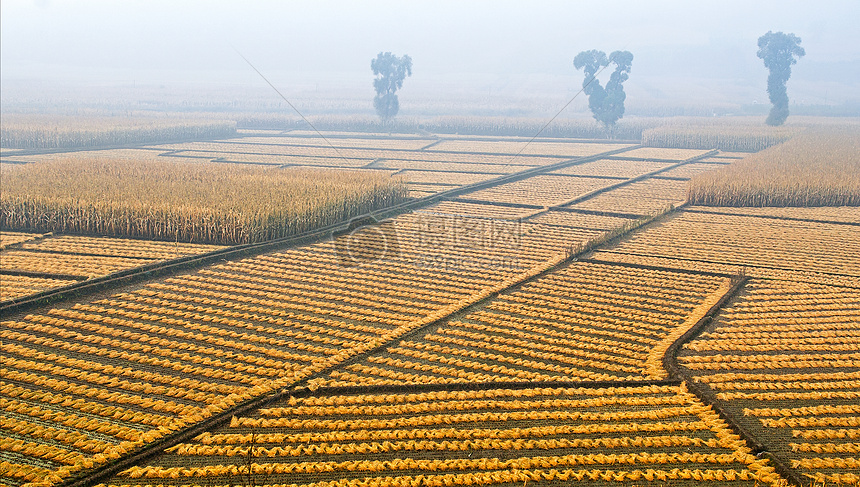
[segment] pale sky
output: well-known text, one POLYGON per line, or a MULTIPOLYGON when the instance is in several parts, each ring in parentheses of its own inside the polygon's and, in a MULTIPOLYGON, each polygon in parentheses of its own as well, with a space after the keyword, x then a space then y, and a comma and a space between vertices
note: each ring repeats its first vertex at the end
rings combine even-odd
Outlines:
POLYGON ((82 80, 109 83, 136 80, 160 83, 201 81, 246 83, 256 76, 232 49, 237 48, 264 72, 279 80, 295 76, 316 81, 369 76, 369 60, 382 50, 413 57, 415 79, 440 80, 467 74, 493 76, 578 76, 571 63, 577 52, 589 49, 633 51, 635 57, 631 77, 642 80, 702 78, 730 79, 742 84, 759 85, 767 73, 755 55, 757 38, 769 30, 791 32, 801 37, 808 55, 797 64, 792 80, 800 87, 822 82, 840 86, 846 97, 860 84, 860 4, 857 0, 589 1, 207 1, 4 0, 0 6, 0 75, 3 80, 82 80))

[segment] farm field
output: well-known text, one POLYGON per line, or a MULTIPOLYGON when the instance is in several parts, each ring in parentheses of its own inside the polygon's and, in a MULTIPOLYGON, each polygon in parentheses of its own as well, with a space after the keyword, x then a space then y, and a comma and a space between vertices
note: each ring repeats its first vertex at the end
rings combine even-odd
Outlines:
POLYGON ((857 485, 857 399, 860 395, 856 376, 860 370, 860 356, 856 342, 860 296, 860 264, 857 260, 857 207, 784 208, 690 207, 627 237, 616 246, 594 252, 590 257, 594 262, 614 262, 668 269, 680 269, 748 275, 749 280, 740 293, 726 304, 699 336, 683 346, 677 357, 682 371, 703 388, 706 394, 731 416, 803 482, 842 485, 857 485))
MULTIPOLYGON (((258 136, 253 139, 146 146, 168 157, 198 154, 190 164, 227 164, 234 154, 278 172, 296 169, 290 161, 327 161, 335 168, 402 178, 412 197, 456 190, 374 224, 309 244, 269 251, 4 316, 0 326, 2 373, 0 380, 0 480, 14 487, 31 481, 52 486, 91 472, 153 444, 166 451, 97 482, 104 485, 294 485, 298 486, 421 485, 783 485, 787 478, 853 485, 856 377, 860 367, 855 343, 860 266, 852 236, 858 225, 855 208, 804 209, 795 214, 752 208, 684 207, 689 179, 737 160, 740 154, 697 149, 639 148, 631 144, 537 142, 518 158, 520 139, 406 137, 380 142, 351 133, 334 134, 333 149, 309 134, 258 136), (208 432, 168 443, 156 443, 203 423, 208 432), (812 356, 827 347, 834 355, 821 375, 812 356), (773 387, 783 372, 797 388, 778 403, 782 388, 773 387), (688 331, 701 325, 705 332, 677 348, 688 331), (667 367, 676 353, 682 377, 667 367), (250 407, 263 396, 271 402, 250 407)), ((40 239, 11 233, 3 239, 3 262, 20 262, 19 253, 78 253, 96 259, 105 248, 98 240, 58 235, 40 239)), ((171 259, 170 247, 129 240, 117 255, 129 259, 171 259)))
POLYGON ((357 172, 315 168, 282 170, 275 167, 164 160, 155 155, 144 158, 89 158, 85 152, 70 157, 27 164, 3 164, 4 190, 0 199, 0 227, 11 230, 100 235, 191 243, 232 245, 253 243, 296 235, 401 202, 406 190, 399 179, 374 171, 357 172))
POLYGON ((679 356, 680 365, 698 382, 705 384, 718 401, 731 411, 734 417, 774 453, 810 482, 856 484, 860 481, 858 458, 858 427, 860 423, 860 348, 858 330, 860 319, 860 291, 855 288, 810 283, 761 279, 751 281, 732 303, 721 310, 712 324, 696 339, 685 345, 679 356))
POLYGON ((177 446, 153 463, 127 470, 104 485, 183 485, 189 481, 221 483, 240 482, 250 474, 268 485, 544 485, 620 485, 692 485, 706 481, 727 485, 750 486, 774 475, 764 461, 757 459, 709 408, 680 386, 646 386, 642 387, 497 389, 431 392, 356 394, 320 394, 279 402, 248 415, 233 418, 229 426, 198 436, 193 442, 177 446))
POLYGON ((376 255, 379 233, 360 231, 330 242, 204 268, 198 272, 165 278, 107 298, 84 300, 3 322, 4 354, 11 366, 6 369, 5 412, 19 421, 6 446, 4 474, 20 482, 57 474, 63 477, 124 454, 152 440, 227 409, 241 400, 304 380, 355 355, 369 351, 562 262, 571 251, 630 223, 632 219, 566 212, 563 219, 531 211, 534 221, 487 218, 485 211, 501 211, 503 207, 471 204, 472 216, 457 201, 442 201, 437 207, 397 217, 379 226, 382 235, 393 237, 389 256, 376 255), (64 430, 70 440, 46 441, 64 430), (39 466, 15 477, 23 465, 39 466))
POLYGON ((103 237, 71 236, 58 236, 18 232, 1 232, 3 247, 0 251, 0 278, 2 282, 0 289, 0 302, 22 297, 84 281, 91 278, 104 276, 112 273, 162 261, 211 252, 224 247, 220 246, 122 239, 103 237))

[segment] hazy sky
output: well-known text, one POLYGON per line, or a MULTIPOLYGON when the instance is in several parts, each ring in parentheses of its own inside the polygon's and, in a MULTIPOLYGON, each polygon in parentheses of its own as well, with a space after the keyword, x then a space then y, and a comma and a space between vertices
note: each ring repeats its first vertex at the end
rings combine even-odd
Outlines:
MULTIPOLYGON (((571 65, 574 55, 583 49, 630 50, 635 54, 632 77, 711 77, 760 84, 767 74, 755 54, 757 37, 770 30, 799 34, 808 55, 796 65, 794 79, 813 83, 829 76, 844 78, 860 73, 860 4, 859 0, 567 1, 205 1, 3 0, 0 6, 2 79, 83 80, 109 82, 140 80, 159 82, 192 81, 250 82, 255 76, 232 48, 236 47, 263 71, 279 78, 299 73, 305 78, 331 79, 340 76, 370 76, 369 60, 382 50, 413 56, 415 78, 430 80, 461 75, 516 76, 542 75, 579 77, 571 65)), ((837 80, 856 87, 856 81, 837 80)))

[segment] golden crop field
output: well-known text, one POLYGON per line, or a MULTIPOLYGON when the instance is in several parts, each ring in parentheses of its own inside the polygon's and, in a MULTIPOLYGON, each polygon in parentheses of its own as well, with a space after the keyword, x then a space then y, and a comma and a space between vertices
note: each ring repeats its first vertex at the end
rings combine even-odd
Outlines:
POLYGON ((316 134, 312 137, 303 136, 299 134, 295 135, 288 133, 283 136, 271 137, 258 137, 250 136, 241 138, 241 144, 278 145, 333 146, 339 148, 369 148, 376 149, 419 150, 440 140, 435 138, 417 138, 405 136, 394 138, 385 134, 361 136, 363 134, 351 134, 351 137, 334 134, 323 139, 316 134))
POLYGON ((691 204, 713 206, 745 206, 756 207, 779 206, 859 206, 860 201, 860 129, 855 126, 805 132, 789 141, 745 158, 719 170, 697 176, 691 182, 688 198, 691 204))
POLYGON ((795 219, 815 221, 850 223, 860 224, 860 206, 842 206, 840 207, 717 207, 690 207, 691 210, 697 210, 751 216, 770 217, 784 219, 795 219))
POLYGON ((0 302, 64 286, 95 277, 105 276, 114 272, 131 269, 157 262, 210 252, 223 248, 219 246, 112 238, 108 237, 62 236, 0 232, 0 237, 5 243, 7 234, 13 241, 0 252, 0 302))
POLYGON ((645 147, 641 147, 617 155, 612 157, 648 159, 654 160, 683 161, 701 156, 710 151, 706 150, 691 149, 671 148, 645 147))
POLYGON ((335 371, 321 384, 333 386, 508 381, 622 381, 666 378, 661 361, 669 344, 689 328, 731 287, 730 279, 585 263, 575 263, 498 296, 475 311, 433 327, 421 336, 398 342, 384 351, 335 371))
POLYGON ((514 207, 458 201, 453 199, 452 201, 444 201, 417 211, 422 213, 458 215, 469 217, 476 217, 506 220, 516 220, 528 216, 536 211, 530 208, 514 207))
POLYGON ((712 410, 679 386, 650 387, 493 389, 477 391, 328 395, 284 400, 248 415, 234 417, 229 425, 176 446, 159 459, 144 466, 129 468, 104 485, 125 486, 235 485, 251 480, 260 484, 317 487, 327 486, 566 485, 695 485, 704 482, 718 482, 722 485, 750 486, 773 482, 778 478, 764 460, 758 459, 712 410))
POLYGON ((73 160, 3 167, 4 188, 0 202, 0 226, 9 229, 95 234, 211 244, 235 244, 255 242, 293 235, 399 202, 405 197, 405 188, 386 174, 326 171, 322 170, 280 170, 272 168, 219 164, 166 162, 154 157, 148 160, 92 160, 83 156, 73 160))
POLYGON ((593 143, 572 142, 557 143, 536 141, 527 145, 527 140, 513 142, 499 141, 451 140, 444 140, 426 150, 431 151, 474 152, 483 153, 537 155, 572 157, 580 157, 593 155, 614 150, 633 147, 629 144, 593 143))
POLYGON ((697 176, 701 174, 710 172, 722 168, 726 164, 710 162, 702 162, 698 163, 691 163, 682 165, 668 170, 659 174, 662 177, 685 178, 689 179, 697 176))
POLYGON ((459 186, 485 181, 497 177, 497 174, 487 174, 467 172, 452 172, 434 171, 406 170, 398 173, 397 176, 401 177, 408 183, 426 184, 430 183, 437 184, 443 184, 459 186))
POLYGON ((760 124, 736 124, 726 123, 713 126, 698 124, 682 125, 676 124, 646 129, 642 134, 642 141, 644 145, 659 147, 671 147, 693 149, 717 149, 731 151, 755 152, 785 142, 803 130, 797 127, 771 127, 760 124))
POLYGON ((3 285, 0 285, 0 302, 2 302, 69 285, 79 282, 77 279, 64 279, 37 277, 7 274, 1 274, 0 279, 3 285))
POLYGON ((678 206, 685 202, 686 181, 650 178, 602 193, 583 201, 573 204, 571 208, 583 210, 612 212, 639 215, 648 215, 658 213, 672 206, 678 206))
POLYGON ((728 407, 737 419, 811 483, 856 485, 860 480, 860 376, 860 289, 781 281, 753 280, 744 292, 720 312, 712 325, 700 336, 684 346, 679 361, 697 381, 708 385, 720 402, 728 407))
POLYGON ((687 268, 688 263, 703 262, 722 265, 724 272, 735 273, 742 270, 751 277, 767 277, 781 273, 822 273, 821 278, 837 281, 843 276, 855 279, 860 278, 860 241, 856 237, 858 228, 854 225, 808 221, 780 220, 742 215, 724 215, 684 210, 657 223, 599 254, 600 260, 617 260, 626 256, 634 257, 636 263, 647 264, 653 258, 677 260, 671 267, 687 268))
POLYGON ((568 211, 553 211, 552 210, 539 213, 527 219, 533 223, 540 223, 578 228, 585 228, 607 230, 618 228, 631 223, 631 219, 622 217, 591 214, 568 211))
MULTIPOLYGON (((106 486, 322 486, 485 485, 786 486, 783 467, 812 481, 855 483, 850 470, 857 458, 851 438, 855 412, 846 406, 859 362, 853 341, 860 284, 850 212, 808 210, 792 219, 778 213, 753 215, 685 208, 650 220, 642 217, 684 202, 688 176, 703 168, 697 161, 708 149, 639 148, 610 157, 597 155, 626 144, 536 142, 528 156, 514 157, 523 140, 450 138, 425 149, 438 138, 400 137, 386 142, 344 133, 334 144, 363 165, 348 172, 391 187, 391 172, 406 174, 400 189, 420 196, 563 160, 579 150, 595 155, 596 163, 570 161, 570 175, 543 173, 447 198, 329 240, 223 261, 4 317, 0 324, 0 482, 56 486, 154 444, 165 451, 100 482, 106 486), (749 362, 801 366, 789 383, 846 400, 836 410, 819 405, 764 404, 783 390, 757 384, 779 382, 776 378, 718 376, 760 371, 695 369, 711 362, 732 367, 749 362), (769 457, 708 406, 710 400, 731 411, 771 449, 769 457), (843 439, 804 438, 781 450, 767 438, 824 427, 843 439), (178 444, 156 443, 221 415, 230 423, 178 444), (814 356, 833 346, 832 376, 813 376, 814 356), (277 401, 237 415, 237 404, 279 393, 277 401), (640 176, 687 160, 665 178, 640 176), (680 378, 669 367, 682 338, 680 378), (700 324, 709 326, 698 339, 685 335, 700 324), (583 196, 572 208, 548 208, 583 196), (746 326, 766 327, 744 336, 746 326)), ((268 175, 299 172, 291 164, 308 159, 342 164, 336 152, 309 133, 224 142, 172 144, 150 148, 203 157, 188 167, 228 167, 241 174, 268 175), (235 155, 246 162, 281 161, 276 168, 225 163, 235 155)), ((91 237, 58 236, 13 244, 0 255, 25 267, 31 254, 63 256, 37 264, 56 274, 85 256, 106 266, 117 260, 162 260, 204 249, 118 238, 109 245, 91 237)), ((20 275, 8 289, 53 285, 20 275)), ((52 164, 44 160, 21 166, 30 170, 52 164)), ((242 195, 259 202, 262 192, 242 195)))
POLYGON ((212 120, 187 120, 168 118, 126 117, 113 117, 103 118, 42 115, 4 114, 0 135, 4 147, 25 149, 46 148, 75 148, 150 143, 167 140, 198 139, 211 139, 231 136, 236 133, 235 122, 212 120))
POLYGON ((25 449, 16 438, 4 440, 4 451, 17 451, 21 461, 0 464, 3 477, 22 480, 61 478, 119 456, 164 435, 231 407, 242 399, 287 386, 315 372, 455 311, 563 260, 576 234, 584 241, 603 232, 567 231, 546 225, 509 222, 464 221, 460 216, 413 214, 385 223, 380 231, 396 234, 392 255, 377 261, 378 232, 348 234, 350 248, 335 241, 205 268, 198 272, 171 277, 109 297, 2 321, 4 380, 0 382, 0 405, 17 418, 15 438, 24 437, 25 449), (61 439, 49 448, 41 446, 48 437, 61 439))
POLYGON ((564 204, 577 197, 609 185, 616 181, 599 178, 580 177, 557 175, 538 175, 529 178, 480 190, 462 195, 463 199, 503 203, 516 203, 543 206, 552 206, 564 204))
POLYGON ((0 233, 0 251, 10 246, 42 237, 43 234, 38 233, 18 232, 8 232, 4 231, 0 233))
POLYGON ((552 171, 552 174, 562 174, 580 176, 590 176, 623 178, 627 179, 660 170, 671 166, 672 162, 645 160, 604 159, 571 166, 552 171))
POLYGON ((151 146, 159 149, 180 151, 184 154, 192 155, 199 151, 209 154, 218 153, 229 159, 232 154, 242 154, 267 156, 314 157, 341 160, 361 159, 365 160, 384 159, 398 159, 403 160, 472 163, 510 164, 539 166, 555 163, 568 158, 563 156, 546 156, 522 155, 514 157, 516 153, 506 154, 472 154, 465 152, 435 152, 431 150, 394 150, 382 148, 332 148, 323 141, 314 146, 286 145, 244 144, 240 142, 227 143, 221 142, 197 142, 151 146))
POLYGON ((492 174, 505 174, 523 171, 534 166, 523 165, 519 164, 519 157, 510 164, 459 163, 455 162, 406 160, 392 159, 383 159, 372 163, 369 167, 376 168, 415 170, 448 171, 481 173, 492 174))

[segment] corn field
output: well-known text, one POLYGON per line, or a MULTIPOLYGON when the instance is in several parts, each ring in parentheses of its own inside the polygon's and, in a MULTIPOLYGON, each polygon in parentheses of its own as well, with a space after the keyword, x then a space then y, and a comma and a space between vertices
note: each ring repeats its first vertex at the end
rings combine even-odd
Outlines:
POLYGON ((0 145, 4 148, 33 149, 80 148, 132 144, 160 143, 170 140, 198 140, 228 137, 235 135, 236 131, 235 123, 230 121, 165 119, 144 118, 39 116, 35 115, 4 115, 3 123, 0 127, 0 145))
POLYGON ((860 128, 831 128, 807 132, 783 144, 749 156, 726 167, 696 176, 691 180, 687 199, 693 205, 718 206, 750 206, 754 207, 777 206, 860 206, 860 128))
POLYGON ((405 185, 385 174, 306 169, 285 169, 219 164, 171 162, 158 160, 93 159, 83 157, 33 164, 3 166, 3 192, 0 198, 0 227, 13 230, 104 235, 186 242, 220 244, 239 244, 263 241, 296 234, 397 203, 405 198, 405 185))
POLYGON ((782 127, 776 128, 770 127, 743 125, 719 125, 715 126, 697 125, 689 126, 668 125, 644 130, 642 134, 642 144, 655 147, 698 149, 717 149, 731 151, 756 152, 781 143, 789 139, 801 130, 795 127, 782 127))

